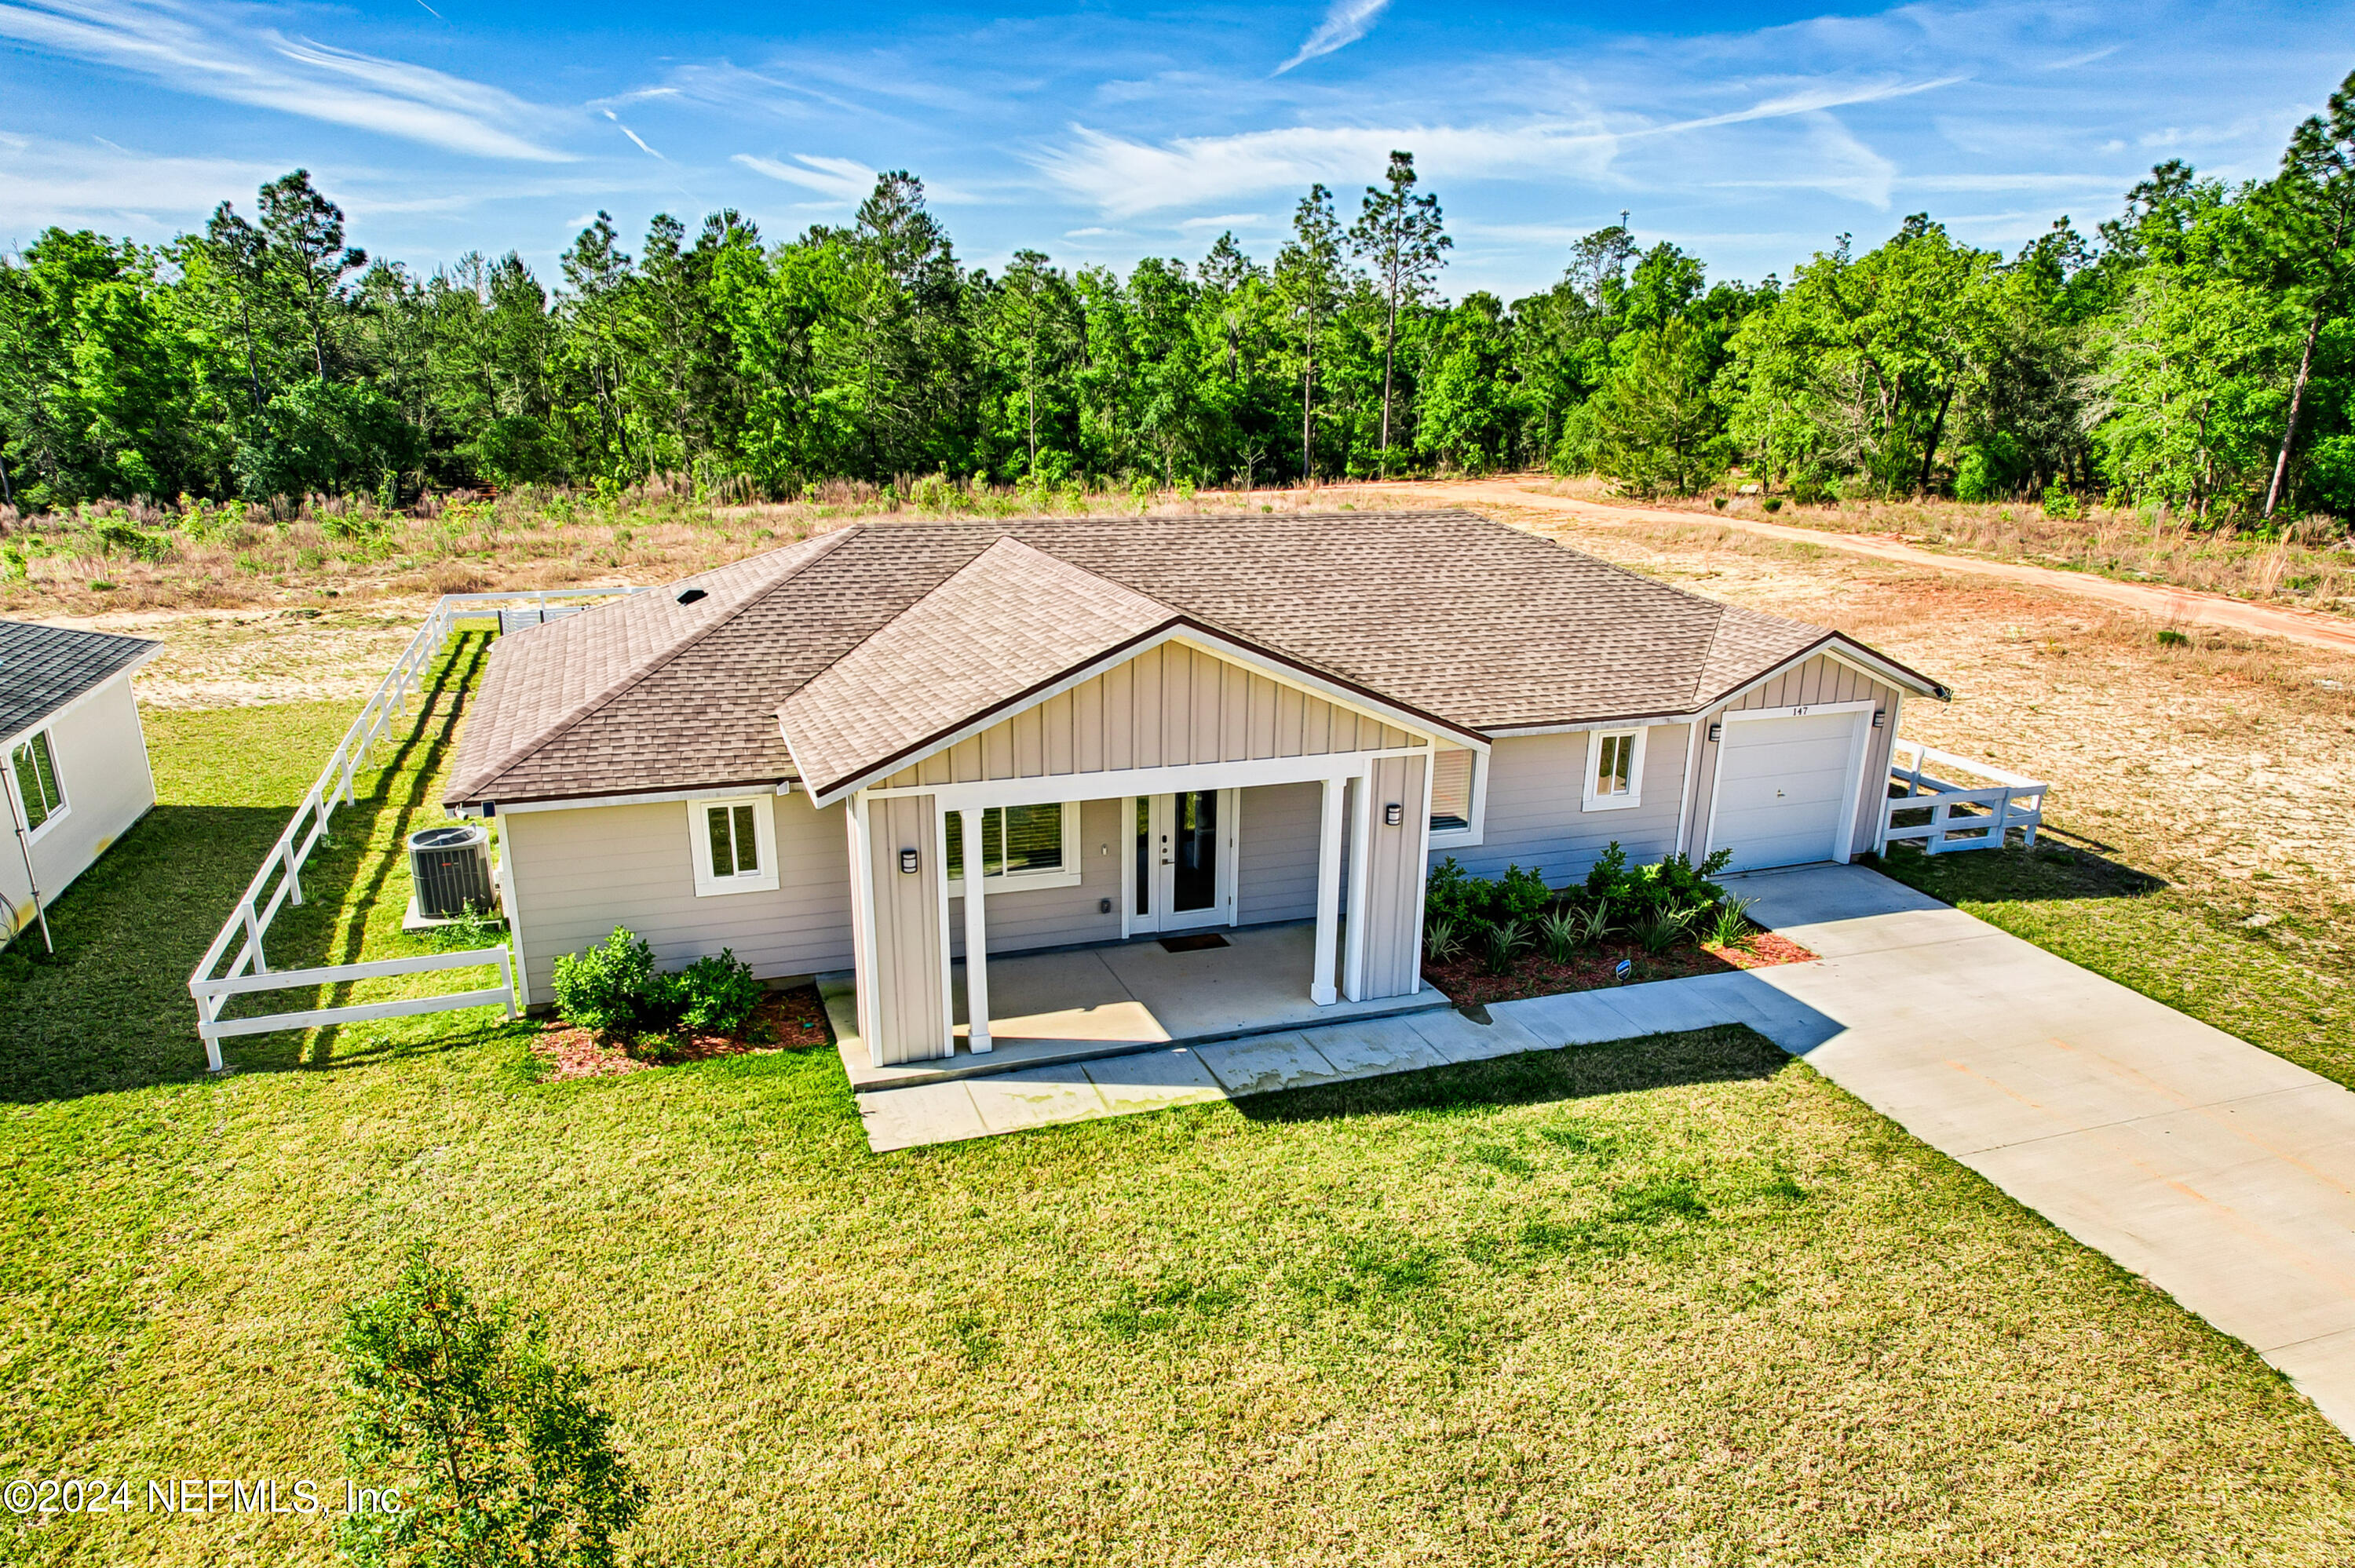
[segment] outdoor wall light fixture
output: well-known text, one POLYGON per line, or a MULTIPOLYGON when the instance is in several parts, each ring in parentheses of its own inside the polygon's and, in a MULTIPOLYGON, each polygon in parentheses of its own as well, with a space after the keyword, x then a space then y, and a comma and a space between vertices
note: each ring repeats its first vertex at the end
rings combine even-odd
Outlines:
POLYGON ((1401 825, 1402 821, 1402 805, 1398 802, 1389 802, 1384 807, 1384 825, 1393 827, 1401 825))
POLYGON ((900 872, 904 874, 915 874, 919 869, 919 853, 915 848, 903 848, 900 853, 900 872))
POLYGON ((1721 741, 1723 730, 1722 723, 1712 723, 1708 726, 1707 738, 1710 743, 1716 743, 1721 741))
POLYGON ((1871 723, 1873 728, 1878 729, 1884 727, 1885 716, 1885 710, 1877 709, 1873 712, 1871 723))

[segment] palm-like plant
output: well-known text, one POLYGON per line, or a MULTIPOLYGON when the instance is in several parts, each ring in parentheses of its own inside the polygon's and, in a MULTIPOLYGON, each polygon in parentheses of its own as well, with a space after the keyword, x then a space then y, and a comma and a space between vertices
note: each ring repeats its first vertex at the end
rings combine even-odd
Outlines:
POLYGON ((1715 906, 1707 915, 1707 940, 1710 945, 1728 948, 1747 948, 1755 938, 1755 932, 1746 916, 1746 911, 1756 900, 1729 897, 1715 906))
POLYGON ((1646 953, 1657 955, 1674 947, 1689 934, 1698 911, 1662 905, 1652 906, 1640 915, 1633 924, 1633 933, 1646 953))
POLYGON ((1486 934, 1485 953, 1487 972, 1492 975, 1504 975, 1510 971, 1516 959, 1530 939, 1529 930, 1519 919, 1508 918, 1490 926, 1486 934))
POLYGON ((1571 962, 1576 950, 1584 941, 1584 924, 1578 912, 1567 907, 1559 907, 1541 916, 1538 924, 1539 939, 1549 960, 1561 966, 1571 962))
POLYGON ((1424 949, 1429 963, 1443 966, 1453 962, 1463 954, 1465 938, 1454 921, 1444 916, 1430 921, 1424 931, 1424 949))

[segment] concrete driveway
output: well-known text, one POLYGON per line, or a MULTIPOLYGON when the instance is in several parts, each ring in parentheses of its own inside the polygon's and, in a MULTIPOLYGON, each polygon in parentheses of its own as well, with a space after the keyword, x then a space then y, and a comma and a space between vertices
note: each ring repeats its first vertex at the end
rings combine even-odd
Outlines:
POLYGON ((2355 1093, 1859 866, 1823 866, 1730 878, 1759 920, 1822 955, 1826 961, 1749 972, 1805 1008, 1792 1022, 1763 1029, 1843 1087, 2075 1236, 2135 1271, 2288 1374, 2334 1424, 2355 1436, 2355 1093))

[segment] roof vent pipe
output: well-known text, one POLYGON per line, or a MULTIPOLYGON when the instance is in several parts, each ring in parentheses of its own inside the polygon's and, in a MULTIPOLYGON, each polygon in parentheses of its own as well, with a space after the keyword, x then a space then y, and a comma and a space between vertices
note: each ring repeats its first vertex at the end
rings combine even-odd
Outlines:
POLYGON ((706 589, 699 588, 690 588, 676 595, 676 602, 682 606, 691 605, 709 596, 706 589))

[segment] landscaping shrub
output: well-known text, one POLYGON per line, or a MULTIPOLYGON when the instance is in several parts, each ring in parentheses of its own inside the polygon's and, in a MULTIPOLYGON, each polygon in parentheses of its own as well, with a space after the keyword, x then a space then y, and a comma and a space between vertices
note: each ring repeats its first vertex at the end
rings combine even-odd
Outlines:
POLYGON ((1520 953, 1529 944, 1529 928, 1518 919, 1508 918, 1487 926, 1483 938, 1484 960, 1489 974, 1497 975, 1508 974, 1520 953))
POLYGON ((1429 874, 1425 923, 1425 957, 1434 965, 1450 965, 1468 951, 1476 955, 1491 976, 1508 973, 1521 953, 1534 947, 1552 964, 1570 966, 1580 948, 1598 946, 1615 934, 1631 936, 1651 953, 1659 954, 1702 931, 1729 946, 1749 939, 1742 902, 1732 900, 1710 879, 1730 862, 1730 851, 1720 851, 1697 865, 1679 852, 1649 865, 1631 866, 1624 847, 1614 841, 1590 869, 1582 885, 1556 892, 1547 887, 1539 870, 1512 866, 1497 880, 1473 876, 1451 856, 1429 874))
POLYGON ((1746 911, 1756 900, 1729 897, 1719 903, 1707 917, 1705 941, 1710 945, 1726 948, 1747 948, 1756 935, 1746 917, 1746 911))
POLYGON ((652 999, 654 963, 650 945, 618 925, 603 944, 581 953, 559 956, 554 966, 554 992, 559 1012, 570 1022, 601 1034, 622 1035, 639 1030, 652 999))
POLYGON ((668 1040, 686 1034, 732 1034, 750 1022, 765 989, 731 950, 700 959, 680 972, 656 973, 649 943, 619 926, 602 946, 557 959, 553 983, 559 1010, 569 1022, 600 1034, 632 1039, 668 1040))
POLYGON ((1454 961, 1464 950, 1464 938, 1455 921, 1445 916, 1433 919, 1427 919, 1424 933, 1424 949, 1429 961, 1436 965, 1444 965, 1454 961))

